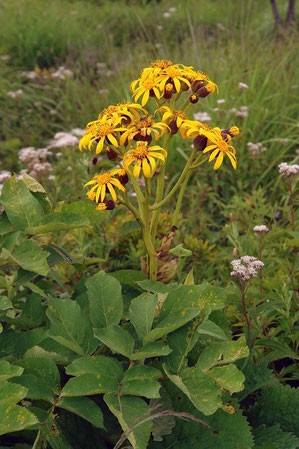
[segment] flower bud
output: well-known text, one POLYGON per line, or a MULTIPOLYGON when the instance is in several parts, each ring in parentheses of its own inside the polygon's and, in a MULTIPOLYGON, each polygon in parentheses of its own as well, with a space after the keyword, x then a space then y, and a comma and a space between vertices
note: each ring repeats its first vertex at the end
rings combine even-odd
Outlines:
POLYGON ((189 89, 189 87, 184 81, 180 80, 181 87, 182 91, 188 91, 189 89))
POLYGON ((96 157, 95 156, 92 160, 92 165, 96 165, 98 161, 98 158, 96 157))
POLYGON ((134 136, 133 140, 136 141, 145 141, 149 143, 150 144, 152 140, 152 138, 151 134, 142 135, 140 132, 134 136))
POLYGON ((117 159, 118 154, 116 154, 118 153, 109 147, 107 147, 106 150, 107 154, 107 158, 110 160, 114 160, 117 159))
POLYGON ((117 178, 123 186, 124 185, 129 181, 128 173, 127 175, 126 171, 122 169, 123 170, 120 170, 117 178))
POLYGON ((197 95, 193 94, 189 97, 189 99, 190 103, 194 104, 198 102, 199 99, 197 95))
POLYGON ((163 97, 166 99, 170 99, 172 95, 174 88, 173 84, 169 83, 168 82, 165 86, 163 97))
POLYGON ((178 131, 178 127, 176 121, 177 120, 173 120, 168 124, 170 125, 168 125, 171 131, 172 136, 173 135, 177 133, 178 131))
POLYGON ((194 81, 191 85, 191 89, 195 92, 197 92, 200 88, 204 86, 204 82, 200 80, 198 80, 194 81))
POLYGON ((194 139, 193 144, 196 149, 200 151, 204 150, 207 144, 207 137, 203 135, 199 135, 194 139))

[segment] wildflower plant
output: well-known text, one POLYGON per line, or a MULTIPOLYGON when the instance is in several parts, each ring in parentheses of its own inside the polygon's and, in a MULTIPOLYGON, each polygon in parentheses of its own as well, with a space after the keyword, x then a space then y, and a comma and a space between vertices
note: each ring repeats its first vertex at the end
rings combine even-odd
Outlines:
POLYGON ((220 168, 226 155, 234 170, 237 166, 236 151, 231 142, 233 137, 239 133, 239 129, 235 126, 223 129, 219 127, 211 127, 205 123, 188 117, 188 111, 210 94, 218 90, 217 86, 208 75, 191 67, 165 60, 158 60, 142 70, 139 78, 130 83, 134 101, 110 106, 100 113, 97 119, 89 123, 79 145, 80 151, 89 150, 99 154, 105 149, 109 160, 114 160, 116 166, 110 171, 96 174, 93 179, 86 183, 85 187, 92 186, 85 196, 96 203, 96 209, 100 211, 113 208, 117 204, 126 206, 133 214, 141 227, 147 255, 147 260, 144 269, 150 279, 161 279, 160 270, 168 272, 168 282, 176 274, 167 270, 168 260, 159 261, 159 253, 161 249, 157 248, 157 228, 160 209, 177 194, 177 199, 171 226, 176 227, 186 185, 192 173, 204 164, 214 161, 214 171, 220 168), (164 185, 170 141, 178 133, 182 139, 190 143, 190 154, 182 171, 170 191, 166 194, 164 185), (134 204, 128 194, 129 186, 134 189, 137 203, 134 204), (144 188, 140 179, 144 178, 144 188))

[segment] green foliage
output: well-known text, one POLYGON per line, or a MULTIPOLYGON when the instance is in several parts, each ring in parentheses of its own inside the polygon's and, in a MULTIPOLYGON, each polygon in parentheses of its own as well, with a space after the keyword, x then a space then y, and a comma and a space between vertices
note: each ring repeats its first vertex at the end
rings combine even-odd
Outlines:
MULTIPOLYGON (((118 206, 112 211, 99 212, 84 200, 81 186, 94 174, 112 166, 102 152, 94 166, 89 153, 81 154, 64 147, 60 160, 55 149, 51 157, 53 181, 44 176, 38 181, 28 175, 14 176, 4 184, 0 204, 0 286, 0 447, 73 449, 108 449, 118 444, 136 449, 196 448, 205 449, 295 449, 298 445, 296 411, 298 407, 298 312, 296 292, 296 262, 292 247, 298 244, 298 233, 291 231, 288 185, 277 173, 277 165, 285 160, 296 164, 297 113, 294 104, 296 70, 296 35, 288 31, 276 40, 269 2, 219 0, 215 2, 182 1, 126 1, 12 0, 1 5, 0 158, 2 168, 18 174, 25 167, 16 154, 25 146, 45 147, 56 132, 81 127, 110 103, 129 100, 128 85, 142 67, 157 58, 168 58, 206 71, 221 87, 218 104, 215 96, 200 100, 193 110, 199 113, 205 103, 213 125, 221 118, 225 126, 239 125, 241 132, 235 145, 238 152, 238 169, 233 179, 226 166, 215 175, 210 170, 191 177, 183 202, 183 210, 170 254, 179 258, 179 274, 172 285, 151 281, 139 270, 143 249, 138 224, 118 206), (263 237, 262 259, 265 264, 262 281, 255 280, 247 290, 246 304, 252 325, 250 354, 244 340, 245 330, 239 291, 229 279, 231 254, 259 256, 259 238, 251 229, 265 222, 271 231, 263 237), (73 70, 73 76, 64 80, 41 77, 36 81, 29 80, 22 71, 49 69, 48 74, 62 64, 73 70), (249 141, 261 143, 268 150, 255 156, 246 148, 249 141), (248 106, 248 117, 238 117, 230 109, 248 106), (8 91, 24 90, 18 99, 9 98, 8 91), (247 83, 248 89, 240 90, 239 81, 247 83), (167 15, 169 6, 177 10, 167 15), (204 421, 211 429, 193 418, 204 421)), ((190 150, 186 139, 179 145, 174 135, 168 157, 169 177, 164 181, 169 192, 190 150)), ((170 231, 172 211, 162 210, 159 219, 159 240, 170 231)), ((278 1, 281 14, 286 2, 278 1)))

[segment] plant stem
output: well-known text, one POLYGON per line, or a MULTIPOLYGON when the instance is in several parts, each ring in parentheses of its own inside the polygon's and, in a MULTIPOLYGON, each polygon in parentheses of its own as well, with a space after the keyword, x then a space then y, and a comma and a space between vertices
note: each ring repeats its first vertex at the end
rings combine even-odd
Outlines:
POLYGON ((184 180, 181 186, 177 200, 176 205, 175 211, 173 215, 172 224, 172 226, 177 225, 178 218, 180 211, 186 187, 192 173, 191 169, 186 175, 184 180))
MULTIPOLYGON (((262 261, 262 251, 263 247, 262 243, 263 236, 262 238, 262 233, 259 233, 259 237, 258 235, 259 241, 259 260, 262 261)), ((262 267, 259 271, 260 289, 260 293, 263 293, 263 286, 262 284, 263 280, 262 267)))
MULTIPOLYGON (((294 204, 292 186, 292 182, 290 179, 289 184, 289 195, 290 199, 289 202, 290 208, 291 224, 292 230, 293 232, 295 231, 295 227, 294 210, 294 204)), ((294 244, 293 249, 293 253, 296 254, 296 247, 294 244)))
POLYGON ((196 151, 194 148, 190 157, 185 166, 185 167, 176 183, 174 186, 165 198, 159 202, 157 202, 149 209, 154 210, 158 209, 162 206, 169 201, 169 200, 181 185, 186 175, 190 169, 191 163, 196 152, 196 151))

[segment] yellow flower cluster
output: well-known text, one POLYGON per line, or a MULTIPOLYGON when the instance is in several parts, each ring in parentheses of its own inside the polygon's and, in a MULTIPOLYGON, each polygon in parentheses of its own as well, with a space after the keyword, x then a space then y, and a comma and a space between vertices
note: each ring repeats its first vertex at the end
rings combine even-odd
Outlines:
POLYGON ((236 168, 236 151, 231 144, 231 138, 239 133, 238 127, 233 127, 222 130, 218 127, 212 128, 198 121, 190 120, 187 115, 188 109, 196 102, 218 89, 216 85, 205 73, 180 64, 174 64, 170 61, 164 60, 157 60, 150 66, 143 69, 139 78, 131 83, 131 88, 135 102, 127 102, 109 106, 99 114, 98 118, 87 125, 85 134, 82 138, 79 145, 80 151, 87 149, 98 154, 105 148, 107 152, 107 157, 117 163, 118 167, 107 172, 98 174, 84 186, 92 186, 87 194, 87 198, 95 202, 98 210, 112 209, 117 198, 116 188, 126 196, 125 185, 131 177, 138 178, 142 172, 144 177, 149 179, 165 163, 167 156, 167 150, 156 144, 152 144, 153 138, 156 142, 165 134, 164 145, 175 134, 179 131, 182 139, 193 139, 193 145, 199 151, 210 154, 209 161, 215 160, 214 169, 218 169, 222 163, 224 155, 228 156, 234 169, 236 168), (151 97, 156 102, 156 109, 155 113, 149 113, 144 107, 151 97), (188 96, 177 110, 175 107, 180 97, 184 92, 188 96))

